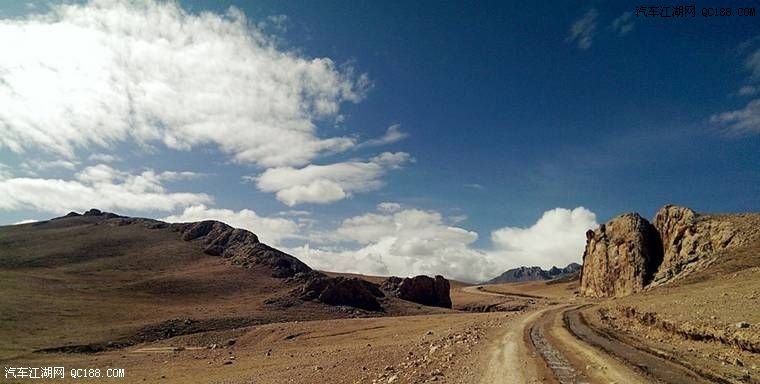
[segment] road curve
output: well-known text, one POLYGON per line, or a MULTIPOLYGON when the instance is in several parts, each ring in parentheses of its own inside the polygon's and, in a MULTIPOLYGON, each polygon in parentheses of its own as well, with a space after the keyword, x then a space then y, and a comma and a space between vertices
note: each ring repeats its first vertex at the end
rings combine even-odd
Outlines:
POLYGON ((488 367, 481 380, 481 384, 547 383, 555 383, 555 381, 526 339, 526 335, 531 325, 549 309, 549 308, 529 313, 523 315, 509 326, 494 347, 490 355, 488 367))
MULTIPOLYGON (((711 382, 686 368, 602 334, 588 325, 578 309, 584 306, 576 304, 559 304, 526 313, 512 323, 499 340, 491 353, 488 368, 483 377, 481 383, 548 383, 571 384, 623 383, 638 384, 660 383, 685 384, 705 384, 711 382)), ((490 296, 510 296, 482 290, 478 286, 465 288, 466 292, 490 296)))

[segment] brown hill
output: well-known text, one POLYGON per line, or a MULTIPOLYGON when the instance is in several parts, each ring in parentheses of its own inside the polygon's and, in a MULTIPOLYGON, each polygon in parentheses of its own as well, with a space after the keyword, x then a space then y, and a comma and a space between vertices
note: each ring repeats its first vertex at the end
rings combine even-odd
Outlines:
POLYGON ((296 258, 260 243, 255 234, 214 221, 179 224, 170 224, 150 219, 132 218, 92 210, 83 215, 73 213, 64 217, 30 224, 0 227, 0 330, 0 339, 10 341, 0 346, 0 359, 23 355, 34 350, 49 350, 85 352, 112 349, 148 341, 162 340, 179 335, 283 321, 437 313, 446 311, 402 300, 379 291, 376 284, 355 278, 334 279, 313 270, 296 258))

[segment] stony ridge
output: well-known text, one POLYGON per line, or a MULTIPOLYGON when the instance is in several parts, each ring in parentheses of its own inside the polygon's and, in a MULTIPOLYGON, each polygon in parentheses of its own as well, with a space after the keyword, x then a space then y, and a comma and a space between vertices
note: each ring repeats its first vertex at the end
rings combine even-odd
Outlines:
POLYGON ((219 221, 208 220, 194 223, 170 224, 171 229, 181 233, 181 238, 186 241, 200 241, 204 246, 204 253, 215 256, 220 256, 228 260, 233 264, 248 267, 256 265, 264 265, 272 269, 272 276, 282 278, 291 277, 300 272, 308 272, 312 269, 297 258, 261 243, 256 235, 246 230, 232 227, 219 221))

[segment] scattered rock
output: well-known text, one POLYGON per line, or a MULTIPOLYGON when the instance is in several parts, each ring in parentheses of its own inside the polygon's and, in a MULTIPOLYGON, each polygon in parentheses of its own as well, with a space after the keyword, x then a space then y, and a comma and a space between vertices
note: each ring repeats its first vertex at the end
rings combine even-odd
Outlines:
POLYGON ((744 321, 743 321, 736 323, 735 326, 737 328, 743 329, 744 328, 749 328, 750 326, 750 324, 744 321))

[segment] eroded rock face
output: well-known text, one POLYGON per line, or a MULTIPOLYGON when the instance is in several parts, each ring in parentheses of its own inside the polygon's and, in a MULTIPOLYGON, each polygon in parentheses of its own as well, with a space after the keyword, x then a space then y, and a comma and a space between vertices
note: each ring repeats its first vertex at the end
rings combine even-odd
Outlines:
POLYGON ((701 216, 688 208, 670 205, 666 205, 657 212, 653 224, 660 234, 662 241, 664 253, 663 261, 656 273, 655 281, 662 282, 677 276, 685 270, 688 266, 698 262, 713 253, 744 242, 744 237, 729 220, 722 220, 718 217, 701 216))
POLYGON ((232 264, 250 267, 257 265, 265 265, 272 269, 272 276, 284 278, 293 276, 297 273, 312 271, 308 266, 296 258, 292 256, 259 242, 256 235, 246 230, 234 228, 218 221, 209 220, 194 223, 172 224, 172 229, 180 232, 183 240, 188 241, 200 241, 204 246, 204 252, 209 255, 220 256, 229 260, 232 264))
POLYGON ((428 276, 421 275, 410 278, 391 277, 385 280, 380 287, 392 295, 401 299, 418 303, 425 305, 448 308, 452 307, 450 296, 450 284, 448 280, 439 275, 432 278, 428 276))
POLYGON ((641 291, 651 280, 654 272, 662 259, 662 250, 659 236, 655 228, 646 220, 636 213, 629 213, 617 217, 593 231, 589 230, 586 234, 587 242, 583 257, 583 268, 581 274, 580 291, 582 295, 592 297, 618 297, 641 291))

